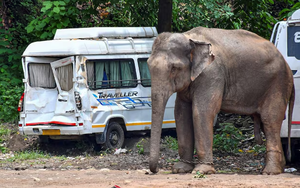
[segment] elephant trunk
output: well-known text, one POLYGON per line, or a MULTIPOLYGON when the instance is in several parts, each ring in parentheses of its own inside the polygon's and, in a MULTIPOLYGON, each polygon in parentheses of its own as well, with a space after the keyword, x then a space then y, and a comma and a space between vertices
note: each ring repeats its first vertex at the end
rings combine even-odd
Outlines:
MULTIPOLYGON (((152 122, 151 129, 150 150, 150 158, 149 165, 151 172, 156 173, 158 172, 158 163, 160 148, 160 143, 162 128, 164 113, 167 101, 170 95, 167 93, 153 93, 153 91, 151 95, 152 105, 152 122)), ((162 91, 164 90, 160 90, 158 91, 162 91)))

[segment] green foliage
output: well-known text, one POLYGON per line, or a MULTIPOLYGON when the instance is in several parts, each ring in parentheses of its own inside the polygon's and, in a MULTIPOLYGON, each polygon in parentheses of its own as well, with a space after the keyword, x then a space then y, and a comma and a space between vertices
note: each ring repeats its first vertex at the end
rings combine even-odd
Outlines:
POLYGON ((257 153, 264 153, 266 150, 266 146, 264 145, 260 145, 256 144, 253 148, 254 152, 257 153))
POLYGON ((132 24, 131 18, 132 18, 130 11, 129 11, 125 1, 119 1, 115 3, 113 3, 99 4, 98 8, 98 12, 92 16, 93 18, 92 22, 90 25, 102 27, 124 27, 131 26, 132 24))
POLYGON ((157 18, 158 12, 158 1, 156 0, 139 0, 141 1, 137 1, 134 3, 130 3, 130 1, 127 2, 128 8, 127 10, 130 15, 130 25, 137 27, 140 26, 156 26, 158 22, 157 18))
POLYGON ((245 139, 245 138, 241 131, 238 130, 233 124, 229 123, 224 123, 223 125, 222 123, 222 128, 217 129, 217 131, 214 135, 213 144, 214 149, 216 149, 219 151, 226 152, 230 152, 237 153, 238 151, 238 146, 241 141, 245 139))
POLYGON ((234 28, 229 26, 227 25, 232 23, 228 21, 233 15, 231 8, 227 2, 222 0, 201 0, 197 1, 179 0, 173 0, 173 30, 180 32, 188 30, 198 26, 209 27, 230 28, 234 28))
POLYGON ((256 33, 263 37, 268 38, 270 37, 272 27, 277 21, 274 17, 269 14, 270 9, 272 4, 275 3, 271 0, 254 0, 250 1, 246 0, 233 0, 229 1, 223 0, 201 0, 197 1, 177 0, 173 0, 173 31, 182 32, 198 26, 219 28, 228 29, 245 29, 256 33))
POLYGON ((166 136, 164 139, 164 143, 166 146, 167 147, 173 150, 177 151, 178 149, 178 142, 176 138, 170 136, 166 136))
POLYGON ((79 27, 84 25, 82 21, 79 19, 80 15, 80 11, 76 6, 78 0, 66 0, 64 1, 43 1, 43 6, 41 10, 41 14, 35 19, 30 22, 26 29, 28 33, 34 33, 35 37, 41 39, 52 39, 57 29, 72 27, 79 27))
POLYGON ((143 146, 144 139, 141 139, 136 145, 136 146, 138 150, 139 155, 140 154, 144 154, 144 144, 143 146))
POLYGON ((236 26, 233 28, 240 28, 248 30, 268 39, 270 38, 271 33, 273 26, 277 21, 269 12, 271 8, 271 7, 274 3, 273 0, 235 0, 233 5, 232 6, 234 17, 232 17, 230 21, 236 26))
POLYGON ((6 141, 6 140, 8 136, 9 134, 10 136, 11 130, 2 125, 0 125, 0 150, 2 153, 6 153, 7 152, 7 148, 6 148, 4 144, 3 146, 3 142, 6 141))
POLYGON ((0 121, 8 122, 17 119, 18 115, 17 109, 19 100, 23 89, 19 86, 22 84, 22 76, 21 57, 21 53, 23 49, 20 45, 18 48, 18 42, 14 40, 14 29, 10 29, 7 31, 1 28, 2 32, 0 34, 0 63, 0 79, 0 121))
POLYGON ((0 101, 0 112, 1 110, 0 117, 0 121, 7 122, 13 121, 17 120, 18 116, 18 112, 17 109, 19 101, 20 98, 24 90, 23 87, 8 85, 10 84, 2 84, 4 85, 0 85, 0 94, 1 92, 0 101))
POLYGON ((9 122, 13 121, 17 119, 18 115, 17 109, 19 100, 23 91, 22 85, 23 71, 22 72, 21 56, 23 52, 29 43, 33 40, 33 36, 27 33, 25 29, 24 29, 30 21, 35 17, 31 16, 37 14, 36 8, 40 5, 34 0, 24 0, 21 2, 17 0, 10 0, 6 5, 5 9, 3 8, 6 12, 2 11, 3 18, 6 18, 6 20, 0 20, 0 88, 0 122, 9 122), (5 27, 2 23, 6 23, 5 27))
POLYGON ((44 151, 35 150, 33 151, 29 151, 15 152, 13 157, 7 159, 8 162, 22 161, 27 160, 41 159, 45 158, 49 158, 51 157, 50 155, 43 152, 44 151))
POLYGON ((198 171, 197 171, 195 175, 194 174, 194 178, 198 179, 205 178, 206 178, 206 176, 198 171))
POLYGON ((295 0, 284 0, 286 4, 290 5, 292 7, 290 8, 284 8, 284 9, 280 11, 279 16, 280 16, 280 20, 284 19, 284 18, 288 19, 286 18, 290 17, 296 10, 300 9, 300 2, 299 0, 296 4, 294 1, 295 0))

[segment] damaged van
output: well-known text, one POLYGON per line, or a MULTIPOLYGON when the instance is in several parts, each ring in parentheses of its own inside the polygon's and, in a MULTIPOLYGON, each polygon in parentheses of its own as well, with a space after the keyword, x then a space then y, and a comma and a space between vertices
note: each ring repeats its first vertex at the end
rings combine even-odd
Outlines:
MULTIPOLYGON (((293 73, 295 90, 295 100, 293 113, 292 117, 291 128, 291 134, 292 160, 296 160, 297 156, 300 152, 299 153, 300 143, 300 10, 296 10, 286 21, 281 21, 277 23, 274 27, 270 41, 274 44, 281 53, 289 65, 293 73)), ((281 136, 284 149, 287 147, 288 137, 288 118, 284 119, 281 130, 281 136)), ((287 111, 286 113, 287 118, 288 116, 287 111)))
MULTIPOLYGON (((24 74, 24 84, 25 90, 20 100, 18 110, 20 111, 19 132, 25 135, 38 135, 43 142, 49 139, 75 139, 84 135, 94 138, 98 144, 104 144, 109 148, 119 148, 123 146, 126 133, 130 131, 139 131, 151 129, 151 79, 147 64, 157 32, 155 27, 96 27, 94 28, 62 29, 58 29, 53 40, 34 42, 27 47, 22 56, 22 63, 24 74)), ((163 128, 175 128, 174 109, 175 93, 168 101, 163 123, 163 128)))

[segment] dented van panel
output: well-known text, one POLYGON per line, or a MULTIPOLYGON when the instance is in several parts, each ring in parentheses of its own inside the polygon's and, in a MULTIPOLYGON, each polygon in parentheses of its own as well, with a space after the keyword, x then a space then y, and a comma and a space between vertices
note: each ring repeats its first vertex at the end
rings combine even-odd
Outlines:
POLYGON ((53 113, 55 109, 55 101, 57 100, 57 96, 58 92, 55 90, 48 90, 41 88, 31 88, 29 93, 28 91, 27 94, 27 102, 25 103, 26 107, 26 113, 38 113, 36 112, 43 113, 53 113), (35 96, 39 96, 38 98, 35 96))
MULTIPOLYGON (((23 54, 24 85, 25 87, 22 111, 20 113, 19 130, 21 134, 30 135, 48 136, 55 139, 68 138, 68 135, 86 135, 95 136, 97 144, 105 144, 109 147, 121 147, 124 143, 124 137, 127 131, 141 131, 151 129, 151 79, 147 64, 147 60, 151 53, 153 41, 157 35, 156 28, 117 28, 120 30, 104 28, 94 28, 72 29, 72 36, 68 36, 69 31, 59 30, 54 40, 36 42, 29 45, 23 54)), ((174 103, 176 95, 174 94, 168 101, 162 128, 175 128, 174 111, 174 103)))

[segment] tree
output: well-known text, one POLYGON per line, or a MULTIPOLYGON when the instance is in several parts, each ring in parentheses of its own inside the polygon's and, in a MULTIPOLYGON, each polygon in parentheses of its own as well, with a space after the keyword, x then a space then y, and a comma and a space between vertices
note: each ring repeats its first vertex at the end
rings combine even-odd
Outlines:
POLYGON ((172 0, 159 0, 159 4, 158 19, 158 25, 157 27, 158 33, 165 32, 171 32, 172 28, 172 0))
POLYGON ((10 121, 14 120, 18 117, 17 108, 18 102, 23 91, 22 84, 22 79, 23 75, 22 73, 21 56, 24 50, 30 42, 34 40, 32 35, 28 34, 24 28, 26 27, 29 22, 33 19, 33 15, 37 14, 36 9, 39 9, 39 3, 34 0, 23 0, 21 3, 17 0, 2 0, 1 3, 2 4, 0 14, 1 14, 0 33, 0 121, 10 121))

